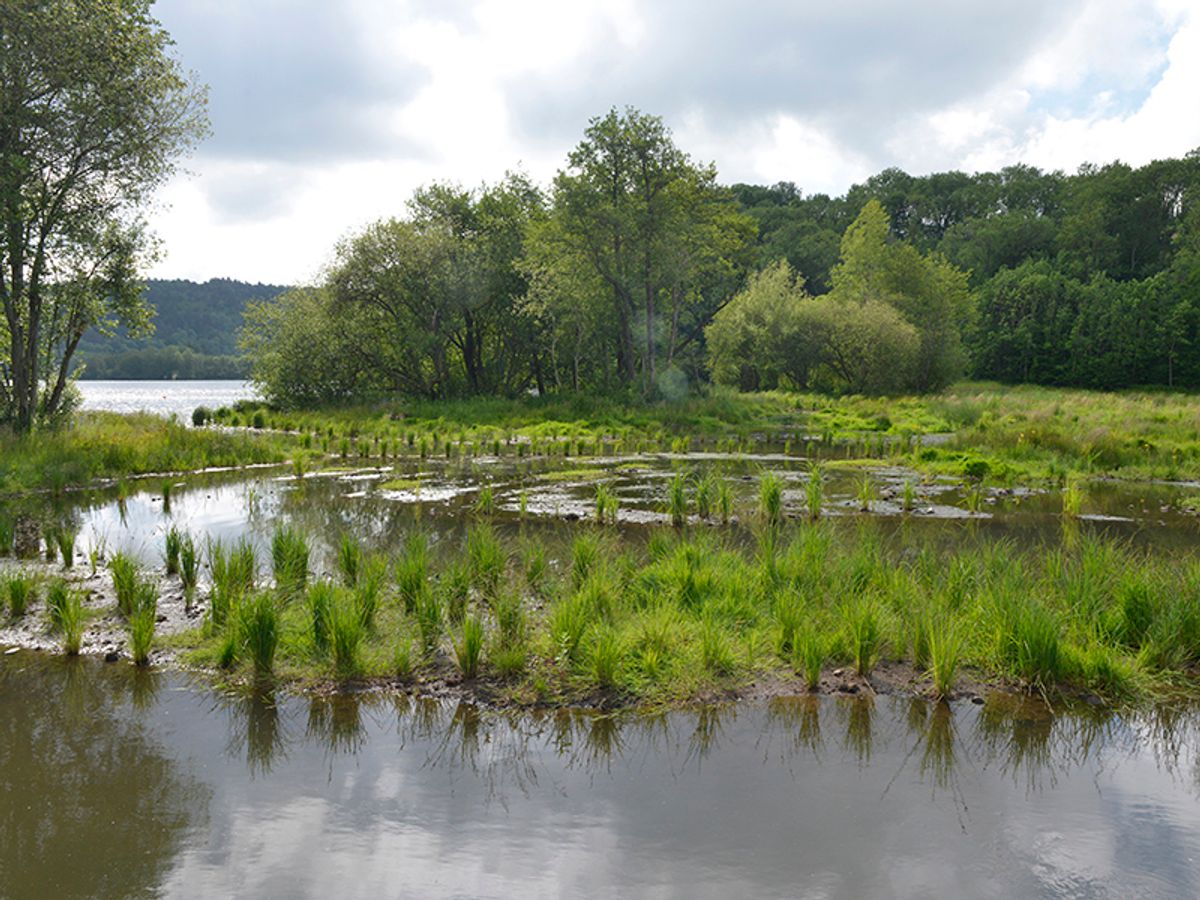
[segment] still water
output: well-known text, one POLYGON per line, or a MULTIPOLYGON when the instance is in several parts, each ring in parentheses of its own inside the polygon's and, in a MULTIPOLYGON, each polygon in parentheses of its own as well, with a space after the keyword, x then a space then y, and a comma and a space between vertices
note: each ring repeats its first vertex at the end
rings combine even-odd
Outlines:
POLYGON ((1052 715, 1039 705, 999 699, 937 708, 924 701, 802 698, 768 704, 616 717, 567 712, 506 715, 449 703, 376 696, 324 698, 224 696, 177 677, 81 659, 71 663, 24 652, 0 659, 0 893, 9 897, 146 896, 410 897, 450 896, 865 897, 1194 897, 1200 894, 1200 790, 1197 785, 1197 720, 1190 711, 1158 710, 1127 718, 1088 711, 1052 715))
POLYGON ((176 414, 182 421, 190 422, 193 409, 202 405, 213 409, 256 396, 253 387, 248 382, 233 380, 187 381, 135 380, 93 381, 83 380, 76 383, 82 396, 82 409, 127 413, 148 412, 166 416, 176 414))

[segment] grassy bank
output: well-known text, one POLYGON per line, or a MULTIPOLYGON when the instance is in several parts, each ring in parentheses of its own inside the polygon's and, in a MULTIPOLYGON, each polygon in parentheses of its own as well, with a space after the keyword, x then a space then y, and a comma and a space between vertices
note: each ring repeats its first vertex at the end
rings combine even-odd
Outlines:
POLYGON ((1189 394, 1129 392, 1114 393, 967 383, 932 396, 890 398, 786 393, 738 394, 722 390, 680 402, 646 404, 582 397, 491 399, 425 404, 385 403, 342 410, 282 412, 251 404, 217 412, 216 420, 225 424, 301 432, 304 445, 314 451, 342 456, 471 455, 487 453, 583 455, 644 450, 751 449, 765 442, 798 454, 906 465, 920 471, 1006 484, 1039 481, 1061 482, 1072 474, 1126 478, 1200 479, 1200 404, 1189 394))
POLYGON ((104 479, 134 476, 141 474, 282 461, 287 458, 290 439, 281 436, 231 432, 215 429, 196 430, 154 415, 88 412, 79 414, 70 426, 20 436, 0 431, 0 493, 18 493, 36 490, 59 490, 104 479))
MULTIPOLYGON (((1193 690, 1200 653, 1200 558, 1155 556, 1109 540, 1069 535, 1063 548, 1018 550, 1010 543, 968 538, 952 549, 824 522, 761 529, 751 544, 721 530, 658 529, 643 547, 624 546, 610 529, 580 529, 563 559, 548 559, 545 545, 520 533, 506 539, 486 521, 478 521, 456 547, 434 547, 415 525, 399 558, 376 557, 346 538, 332 578, 313 578, 306 538, 293 530, 277 529, 271 546, 272 572, 256 571, 253 551, 244 545, 207 549, 212 586, 196 585, 198 539, 178 534, 173 572, 138 572, 126 558, 113 565, 114 605, 104 613, 129 633, 129 650, 145 659, 151 640, 227 677, 315 686, 374 680, 432 690, 459 684, 481 699, 526 705, 671 704, 757 692, 790 694, 814 690, 908 690, 934 697, 998 686, 1126 702, 1193 690), (152 620, 138 619, 148 584, 204 612, 198 627, 154 639, 152 620)), ((44 615, 49 629, 58 624, 20 584, 9 602, 9 617, 44 615)))

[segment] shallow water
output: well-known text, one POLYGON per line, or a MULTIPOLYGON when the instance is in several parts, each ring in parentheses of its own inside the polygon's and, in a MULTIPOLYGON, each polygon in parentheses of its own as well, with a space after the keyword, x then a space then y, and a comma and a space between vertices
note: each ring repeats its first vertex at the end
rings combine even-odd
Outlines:
MULTIPOLYGON (((283 467, 172 477, 169 507, 163 501, 161 478, 134 481, 125 502, 117 502, 118 488, 71 496, 56 511, 45 510, 40 499, 34 517, 68 519, 80 530, 78 547, 84 555, 91 547, 132 552, 148 565, 161 563, 164 534, 173 527, 191 532, 202 544, 207 537, 228 541, 246 537, 256 545, 264 562, 275 525, 291 522, 309 534, 318 567, 332 567, 334 549, 345 533, 370 548, 395 554, 413 527, 426 529, 436 546, 454 546, 474 517, 471 511, 485 485, 492 488, 496 510, 493 520, 502 531, 532 535, 549 545, 551 558, 593 519, 596 483, 603 482, 618 496, 621 539, 638 544, 670 521, 664 511, 668 483, 677 467, 690 474, 708 470, 729 483, 738 511, 755 509, 759 475, 769 469, 784 478, 784 512, 802 518, 808 461, 800 457, 711 454, 683 457, 661 454, 622 458, 544 459, 517 458, 510 456, 450 460, 407 458, 376 467, 330 469, 297 479, 283 467), (526 515, 519 512, 524 495, 526 515)), ((1022 545, 1054 545, 1065 539, 1058 494, 990 492, 974 512, 961 486, 947 481, 918 485, 917 512, 903 513, 899 498, 904 480, 915 475, 891 468, 872 472, 876 498, 864 514, 856 497, 860 472, 830 469, 826 480, 824 514, 840 528, 874 527, 906 546, 930 544, 957 546, 1006 540, 1022 545)), ((1178 511, 1179 499, 1195 489, 1176 485, 1098 483, 1089 487, 1084 519, 1072 525, 1073 532, 1104 534, 1168 552, 1193 550, 1200 532, 1196 518, 1178 511)), ((750 540, 749 529, 699 521, 693 507, 692 528, 737 540, 750 540)))
POLYGON ((1192 712, 1160 710, 1129 718, 1086 711, 1053 716, 1037 704, 1000 699, 935 708, 924 701, 803 699, 648 716, 611 717, 568 712, 508 716, 457 705, 378 696, 325 699, 227 697, 173 676, 84 660, 69 662, 23 652, 0 660, 0 894, 13 897, 136 896, 713 896, 1195 897, 1200 891, 1200 793, 1197 786, 1197 719, 1192 712))
POLYGON ((188 423, 195 408, 202 405, 214 409, 245 399, 252 399, 255 395, 253 388, 248 382, 236 380, 200 380, 178 381, 144 380, 83 380, 76 383, 82 396, 82 409, 127 413, 146 412, 167 416, 174 414, 181 420, 188 423))

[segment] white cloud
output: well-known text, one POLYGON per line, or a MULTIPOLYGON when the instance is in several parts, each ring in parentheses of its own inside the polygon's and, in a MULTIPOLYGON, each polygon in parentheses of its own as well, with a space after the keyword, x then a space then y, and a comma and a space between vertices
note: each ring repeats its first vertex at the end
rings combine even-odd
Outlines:
POLYGON ((547 0, 434 3, 361 0, 333 7, 320 2, 288 4, 286 29, 276 0, 261 8, 226 0, 181 0, 161 10, 185 64, 211 85, 215 136, 162 198, 167 208, 153 219, 169 255, 154 274, 202 279, 217 275, 288 283, 315 277, 339 238, 381 216, 401 214, 414 187, 438 179, 474 185, 519 167, 544 184, 562 164, 590 117, 629 103, 665 117, 680 145, 696 159, 716 162, 723 181, 794 181, 806 191, 839 192, 890 164, 918 173, 948 168, 989 169, 1020 161, 1065 170, 1118 157, 1133 164, 1184 153, 1200 144, 1195 88, 1200 82, 1200 22, 1191 0, 1077 0, 1051 5, 1016 0, 1001 11, 941 0, 898 8, 882 1, 858 7, 798 6, 769 0, 757 6, 585 1, 567 4, 547 0))

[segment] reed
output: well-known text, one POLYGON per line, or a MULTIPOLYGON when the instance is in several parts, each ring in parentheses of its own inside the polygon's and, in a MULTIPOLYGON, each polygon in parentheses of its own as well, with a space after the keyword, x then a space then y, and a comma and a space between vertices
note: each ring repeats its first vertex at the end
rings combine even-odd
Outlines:
POLYGON ((347 534, 343 534, 340 541, 336 561, 338 570, 345 585, 352 586, 357 583, 363 559, 363 551, 361 545, 354 540, 347 534))
POLYGON ((139 571, 136 561, 128 554, 123 551, 119 551, 110 558, 109 564, 118 610, 121 615, 127 618, 134 612, 135 597, 139 575, 139 571))
POLYGON ((10 614, 15 618, 24 616, 28 608, 36 598, 36 579, 28 573, 17 571, 10 571, 4 576, 3 583, 4 596, 7 601, 10 614))
POLYGON ((943 619, 929 625, 929 675, 932 679, 934 696, 938 699, 948 698, 953 692, 964 645, 961 634, 954 624, 943 619))
POLYGON ((813 461, 809 468, 808 478, 806 482, 806 507, 809 519, 815 521, 820 518, 822 511, 824 488, 824 468, 819 462, 813 461))
POLYGON ((828 650, 827 643, 824 637, 811 628, 804 628, 797 633, 793 650, 793 665, 802 676, 807 690, 814 691, 820 686, 821 675, 827 658, 828 650))
POLYGON ((859 477, 856 488, 856 498, 861 512, 871 512, 871 504, 875 497, 875 490, 873 482, 868 473, 864 472, 859 477))
POLYGON ((314 650, 318 656, 324 656, 329 650, 333 608, 338 595, 338 588, 330 581, 323 579, 310 584, 305 595, 305 601, 309 623, 309 632, 314 650))
POLYGON ((63 579, 57 578, 49 583, 46 593, 46 601, 47 615, 51 630, 56 632, 61 630, 62 613, 69 591, 69 587, 63 579))
POLYGON ((380 556, 369 556, 364 563, 358 582, 353 589, 353 603, 358 613, 362 626, 368 633, 374 630, 376 614, 379 608, 383 591, 383 586, 387 576, 387 560, 380 556))
POLYGON ((582 586, 596 567, 602 553, 602 546, 599 536, 591 532, 583 532, 576 537, 572 543, 572 554, 571 565, 572 583, 577 589, 582 586))
POLYGON ((190 534, 185 534, 180 542, 179 561, 179 574, 185 597, 185 606, 189 608, 192 604, 198 582, 199 564, 199 556, 194 539, 190 534))
POLYGON ((674 527, 679 528, 686 524, 688 513, 688 502, 686 486, 687 480, 683 473, 677 471, 672 477, 668 485, 667 510, 671 523, 674 527))
POLYGON ((345 591, 336 592, 330 611, 329 625, 330 629, 329 641, 333 656, 335 670, 339 677, 348 678, 357 676, 361 671, 361 649, 365 636, 365 630, 360 612, 353 601, 353 597, 347 597, 345 591))
POLYGON ((610 690, 617 686, 625 652, 625 648, 618 631, 610 626, 596 626, 591 646, 590 661, 591 675, 596 685, 601 689, 610 690))
POLYGON ((614 491, 606 483, 597 483, 595 493, 595 519, 597 524, 616 524, 618 519, 619 501, 614 491))
POLYGON ((138 579, 133 600, 133 609, 128 618, 130 651, 135 666, 143 667, 149 664, 157 623, 157 607, 158 585, 148 580, 138 579))
POLYGON ((716 482, 710 470, 706 470, 703 474, 696 479, 695 498, 695 503, 697 515, 701 520, 707 521, 712 515, 716 491, 716 482))
POLYGON ((309 570, 310 550, 307 539, 298 529, 285 525, 278 525, 274 531, 271 543, 271 554, 273 574, 277 589, 283 597, 290 598, 302 594, 306 588, 309 570))
POLYGON ((494 514, 496 506, 493 487, 489 483, 480 488, 473 507, 474 512, 479 516, 490 517, 494 514))
POLYGON ((779 528, 783 520, 783 507, 782 498, 783 484, 779 476, 772 472, 766 472, 759 478, 759 514, 764 524, 771 529, 779 528))
POLYGON ((164 544, 164 554, 165 572, 168 577, 179 574, 180 556, 182 546, 182 533, 173 525, 166 534, 164 544))
POLYGON ((731 675, 737 666, 730 638, 719 623, 709 616, 701 622, 700 635, 701 662, 705 670, 715 675, 722 676, 731 675))
POLYGON ((424 531, 414 530, 406 537, 403 554, 396 567, 396 577, 398 594, 405 611, 409 615, 414 614, 421 600, 428 589, 428 541, 424 531))
POLYGON ((55 537, 59 556, 64 570, 72 568, 75 560, 75 546, 78 533, 76 528, 68 524, 63 524, 56 530, 55 537))
POLYGON ((242 645, 248 652, 256 675, 261 678, 271 675, 280 637, 279 613, 273 597, 265 592, 258 592, 240 603, 238 607, 238 626, 242 645))
POLYGON ((473 680, 478 675, 483 653, 485 632, 483 623, 478 617, 470 616, 463 621, 460 634, 452 640, 456 664, 464 680, 473 680))
POLYGON ((425 656, 430 657, 436 653, 444 630, 445 614, 441 598, 436 592, 427 591, 418 607, 416 616, 422 651, 425 656))
POLYGON ((715 484, 715 494, 714 499, 719 520, 722 525, 729 525, 733 517, 734 501, 733 492, 731 486, 725 478, 717 478, 715 484))
POLYGON ((878 609, 873 600, 861 599, 845 610, 846 637, 853 663, 858 674, 864 678, 869 676, 878 660, 881 648, 883 630, 878 609))
POLYGON ((57 605, 58 630, 61 633, 64 653, 69 656, 76 656, 80 652, 86 623, 81 594, 78 590, 67 589, 63 594, 61 601, 57 605))
POLYGON ((474 583, 485 597, 490 598, 496 596, 507 564, 507 555, 495 530, 488 524, 473 526, 467 536, 467 555, 474 583))

